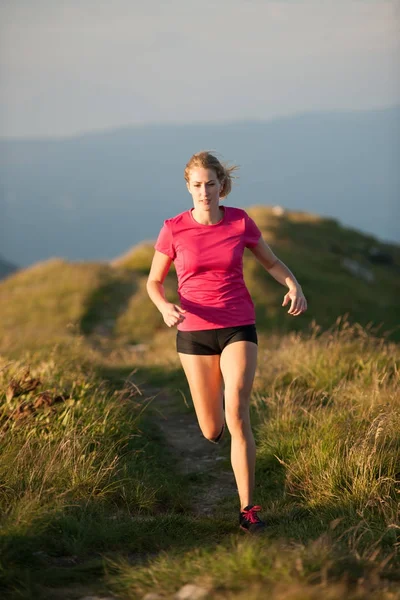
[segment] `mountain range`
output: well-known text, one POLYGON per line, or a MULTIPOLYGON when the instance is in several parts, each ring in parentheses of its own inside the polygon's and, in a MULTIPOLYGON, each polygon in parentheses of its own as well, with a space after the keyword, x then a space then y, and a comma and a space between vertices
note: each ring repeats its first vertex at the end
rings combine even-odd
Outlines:
POLYGON ((22 267, 55 256, 73 260, 111 260, 139 242, 156 238, 164 220, 193 206, 186 188, 183 173, 186 162, 194 152, 204 149, 217 151, 221 159, 240 166, 238 179, 226 204, 244 208, 254 205, 278 205, 287 209, 305 211, 339 219, 344 225, 375 235, 383 241, 400 242, 400 107, 355 112, 307 113, 265 121, 129 126, 122 128, 61 138, 0 139, 0 256, 22 267))

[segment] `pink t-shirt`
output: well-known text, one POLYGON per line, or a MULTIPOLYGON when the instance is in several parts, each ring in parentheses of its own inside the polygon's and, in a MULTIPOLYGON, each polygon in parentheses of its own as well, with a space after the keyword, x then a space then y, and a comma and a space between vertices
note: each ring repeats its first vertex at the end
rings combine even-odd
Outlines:
POLYGON ((165 220, 154 248, 158 251, 168 256, 174 261, 178 280, 178 292, 181 307, 186 310, 185 320, 176 327, 182 331, 204 330, 216 328, 230 327, 255 323, 255 314, 254 305, 243 278, 243 257, 244 247, 256 247, 261 235, 259 228, 243 209, 221 205, 224 210, 224 216, 219 222, 211 225, 204 225, 197 222, 192 215, 192 209, 183 212, 172 218, 165 220))

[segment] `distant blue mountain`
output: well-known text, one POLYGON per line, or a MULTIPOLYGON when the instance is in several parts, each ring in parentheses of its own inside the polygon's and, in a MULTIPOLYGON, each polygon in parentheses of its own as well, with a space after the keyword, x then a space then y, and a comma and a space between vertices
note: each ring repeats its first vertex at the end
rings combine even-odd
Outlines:
POLYGON ((2 279, 6 277, 17 270, 16 266, 6 261, 0 257, 0 279, 2 279))
POLYGON ((192 200, 186 189, 183 174, 184 167, 191 154, 202 149, 216 150, 226 160, 240 165, 239 179, 226 203, 244 208, 257 204, 276 205, 338 218, 343 224, 371 233, 383 240, 400 242, 400 106, 378 110, 353 112, 309 113, 266 121, 252 121, 217 124, 161 125, 134 126, 64 138, 0 140, 0 254, 23 267, 54 255, 73 260, 107 260, 119 255, 141 240, 154 239, 165 219, 192 206, 192 200))

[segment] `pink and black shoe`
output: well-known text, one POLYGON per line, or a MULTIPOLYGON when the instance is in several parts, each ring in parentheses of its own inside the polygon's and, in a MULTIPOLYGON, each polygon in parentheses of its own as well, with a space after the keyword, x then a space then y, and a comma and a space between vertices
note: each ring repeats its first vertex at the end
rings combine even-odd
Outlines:
POLYGON ((266 528, 266 524, 258 517, 257 512, 262 510, 261 506, 255 505, 249 505, 239 512, 239 522, 240 528, 248 533, 255 534, 263 533, 266 528))

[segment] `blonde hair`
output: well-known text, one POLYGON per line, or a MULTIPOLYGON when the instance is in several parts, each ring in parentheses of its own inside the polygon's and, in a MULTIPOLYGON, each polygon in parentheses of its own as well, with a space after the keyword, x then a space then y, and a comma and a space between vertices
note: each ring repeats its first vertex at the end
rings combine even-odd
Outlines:
POLYGON ((239 168, 235 165, 229 166, 225 163, 221 163, 215 156, 208 151, 201 151, 192 155, 192 156, 186 165, 184 172, 184 177, 186 182, 189 183, 190 177, 190 170, 196 167, 200 167, 208 169, 213 169, 215 172, 219 181, 222 185, 220 193, 220 198, 226 198, 231 191, 232 187, 232 179, 236 177, 231 173, 239 168))

